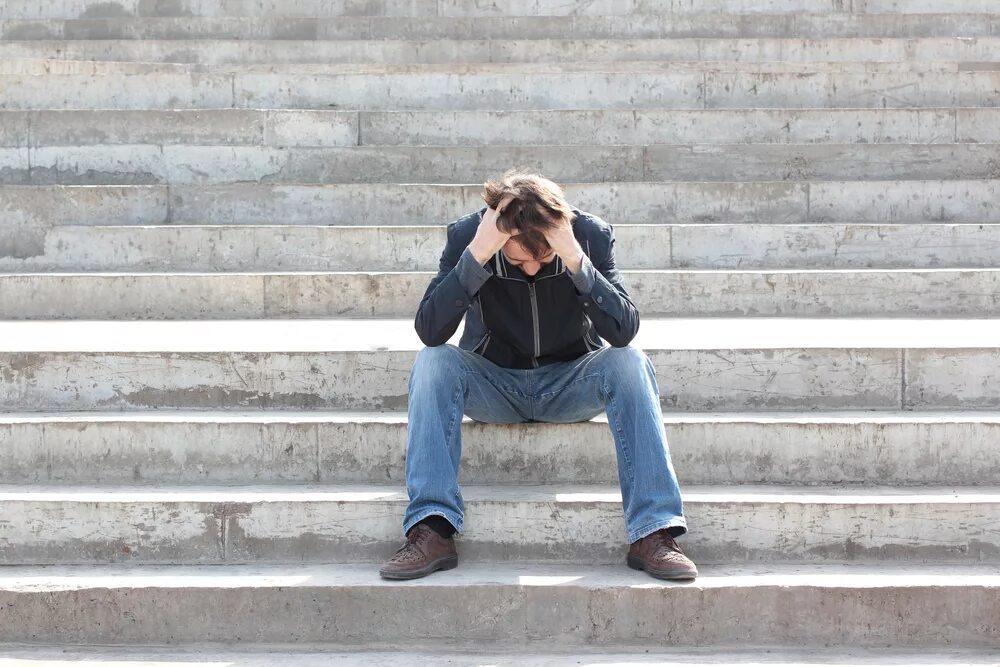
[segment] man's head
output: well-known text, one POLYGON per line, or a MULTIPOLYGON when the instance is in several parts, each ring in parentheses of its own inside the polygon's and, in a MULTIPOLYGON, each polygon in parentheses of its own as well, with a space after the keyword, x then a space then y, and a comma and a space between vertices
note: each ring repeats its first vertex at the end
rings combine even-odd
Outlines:
POLYGON ((561 187, 550 180, 528 169, 515 167, 506 171, 499 180, 492 180, 484 183, 483 199, 490 208, 498 209, 497 226, 501 231, 516 235, 503 246, 503 253, 511 263, 516 265, 528 275, 534 275, 541 267, 554 259, 555 255, 545 237, 544 232, 573 217, 572 209, 566 201, 561 187))

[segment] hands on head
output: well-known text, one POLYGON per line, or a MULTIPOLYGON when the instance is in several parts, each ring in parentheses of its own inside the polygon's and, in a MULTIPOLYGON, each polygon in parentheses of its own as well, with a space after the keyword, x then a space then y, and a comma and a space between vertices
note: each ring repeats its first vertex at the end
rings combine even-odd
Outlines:
MULTIPOLYGON (((516 229, 509 233, 502 231, 497 224, 497 220, 504 212, 514 198, 512 195, 507 195, 497 205, 495 209, 488 205, 474 238, 469 247, 473 255, 479 263, 483 264, 496 254, 511 238, 521 233, 516 229)), ((583 252, 575 237, 570 220, 561 220, 556 226, 541 231, 555 255, 560 256, 573 273, 578 271, 582 260, 583 252)))

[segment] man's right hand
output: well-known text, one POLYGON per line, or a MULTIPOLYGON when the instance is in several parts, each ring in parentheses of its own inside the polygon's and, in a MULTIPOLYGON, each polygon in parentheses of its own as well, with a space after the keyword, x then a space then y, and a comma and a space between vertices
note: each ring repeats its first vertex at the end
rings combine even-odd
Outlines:
POLYGON ((513 196, 507 195, 498 205, 497 209, 488 207, 476 232, 475 236, 469 246, 470 252, 482 266, 499 251, 511 237, 517 235, 518 230, 511 234, 501 231, 497 226, 496 221, 507 205, 513 200, 513 196))

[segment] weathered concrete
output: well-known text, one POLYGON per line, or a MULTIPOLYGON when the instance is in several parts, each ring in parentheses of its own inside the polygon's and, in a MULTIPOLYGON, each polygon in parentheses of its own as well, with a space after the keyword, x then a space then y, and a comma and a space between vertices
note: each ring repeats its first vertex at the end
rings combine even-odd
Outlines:
POLYGON ((142 145, 325 147, 363 145, 463 146, 468 145, 515 146, 541 144, 598 146, 628 144, 836 144, 997 142, 1000 108, 940 109, 680 109, 509 111, 408 111, 246 110, 242 109, 113 111, 0 111, 0 147, 105 146, 121 144, 142 145))
POLYGON ((147 16, 195 16, 199 17, 272 15, 313 17, 320 16, 456 16, 479 17, 516 15, 539 16, 613 16, 635 14, 685 14, 707 12, 747 14, 812 13, 899 13, 988 12, 996 7, 988 0, 704 0, 696 4, 685 0, 602 0, 581 6, 550 0, 498 0, 487 5, 470 4, 457 0, 380 0, 360 6, 345 1, 305 0, 176 0, 164 3, 154 3, 143 0, 117 0, 111 3, 100 0, 41 0, 28 6, 12 0, 6 0, 0 7, 0 14, 13 18, 57 18, 147 16))
MULTIPOLYGON (((484 207, 481 184, 360 184, 308 185, 237 184, 220 186, 0 186, 0 217, 7 231, 31 224, 46 226, 66 224, 95 225, 212 224, 239 225, 442 225, 484 207), (403 201, 407 214, 400 214, 403 201)), ((713 223, 759 223, 776 224, 814 222, 943 223, 1000 223, 1000 187, 997 180, 940 181, 842 181, 729 183, 723 182, 670 182, 562 183, 569 202, 614 224, 713 223)), ((43 253, 44 235, 39 235, 34 254, 43 253)))
POLYGON ((683 68, 676 63, 647 62, 530 64, 428 65, 417 67, 386 65, 299 65, 243 66, 232 71, 195 65, 15 60, 0 62, 0 82, 8 93, 0 102, 0 109, 98 109, 110 106, 121 109, 322 108, 369 110, 451 110, 575 108, 579 109, 638 108, 782 108, 1000 106, 1000 68, 984 69, 958 64, 833 63, 823 68, 816 64, 710 63, 683 68), (595 88, 604 91, 600 97, 590 93, 595 88))
MULTIPOLYGON (((126 184, 160 183, 175 184, 223 184, 239 182, 292 183, 463 183, 475 178, 481 182, 495 174, 490 159, 506 163, 525 162, 561 181, 592 181, 602 175, 609 181, 641 181, 652 175, 644 163, 658 158, 641 146, 547 146, 495 147, 473 146, 437 147, 402 146, 371 147, 289 148, 246 146, 117 145, 113 146, 45 146, 31 149, 20 167, 0 172, 0 181, 15 183, 126 184)), ((941 145, 937 151, 940 158, 976 162, 965 167, 966 176, 985 177, 991 167, 979 164, 1000 150, 992 145, 941 145)), ((896 177, 892 170, 906 170, 911 157, 905 147, 899 147, 900 156, 887 158, 898 163, 881 166, 885 178, 896 177)), ((945 177, 947 173, 928 164, 924 169, 932 177, 945 177)), ((856 146, 858 152, 880 148, 856 146)), ((850 177, 850 168, 841 175, 850 177)))
POLYGON ((424 642, 461 636, 469 641, 543 642, 548 649, 561 645, 743 645, 853 646, 995 647, 1000 637, 1000 570, 994 565, 969 566, 891 565, 767 565, 705 566, 698 580, 690 584, 660 582, 620 565, 610 566, 466 564, 453 571, 414 582, 381 582, 374 564, 198 567, 9 567, 0 572, 0 637, 1 641, 80 643, 148 643, 281 641, 424 642), (819 615, 801 613, 807 603, 825 610, 819 615), (447 614, 426 614, 427 608, 446 608, 447 614), (261 623, 261 609, 267 609, 268 623, 261 623))
POLYGON ((370 62, 404 64, 418 63, 559 62, 659 61, 836 62, 914 62, 947 61, 987 62, 1000 60, 1000 39, 991 36, 972 39, 942 38, 876 39, 644 39, 546 38, 502 40, 470 39, 465 34, 461 39, 421 40, 215 40, 40 40, 0 42, 0 58, 44 58, 77 60, 228 64, 353 63, 370 62))
POLYGON ((699 181, 865 180, 994 179, 1000 177, 1000 143, 926 144, 732 144, 579 146, 575 145, 468 146, 387 146, 309 147, 154 145, 46 146, 29 148, 0 148, 0 184, 223 184, 249 182, 301 184, 316 183, 465 183, 471 180, 483 181, 494 176, 493 159, 504 164, 527 163, 558 182, 699 181))
MULTIPOLYGON (((20 257, 15 251, 0 252, 0 270, 27 272, 52 271, 74 272, 83 271, 436 271, 445 240, 445 226, 397 226, 189 225, 119 226, 61 225, 46 229, 39 253, 20 257)), ((994 266, 1000 243, 1000 224, 841 224, 775 225, 749 224, 615 225, 617 266, 621 269, 801 269, 988 268, 994 266)))
POLYGON ((791 35, 804 39, 859 38, 982 37, 998 34, 991 14, 971 13, 900 14, 896 13, 868 14, 826 13, 741 14, 719 13, 618 15, 612 20, 599 16, 573 16, 438 17, 341 16, 333 18, 317 18, 266 16, 242 17, 119 17, 72 19, 0 19, 0 39, 152 39, 175 40, 200 39, 280 39, 303 40, 352 39, 526 39, 565 38, 568 19, 576 38, 606 39, 619 38, 779 38, 791 35))
MULTIPOLYGON (((93 487, 7 486, 0 490, 0 509, 7 523, 0 560, 3 564, 61 564, 117 562, 179 564, 219 562, 379 562, 392 555, 402 538, 401 521, 408 499, 404 486, 331 485, 192 487, 93 487)), ((927 560, 992 561, 1000 557, 1000 539, 995 528, 1000 515, 1000 487, 943 488, 856 490, 833 487, 804 489, 759 486, 701 487, 687 485, 682 492, 690 533, 683 537, 684 550, 697 562, 927 560)), ((550 560, 581 563, 619 563, 628 544, 618 486, 546 485, 464 486, 465 523, 458 547, 464 559, 473 561, 550 560)))
MULTIPOLYGON (((0 274, 0 316, 6 319, 247 319, 270 318, 400 318, 413 316, 434 272, 296 272, 132 273, 40 273, 0 274)), ((1000 314, 1000 269, 913 269, 725 271, 669 269, 621 272, 633 301, 644 315, 654 317, 914 317, 984 317, 1000 314)))
POLYGON ((907 353, 905 359, 905 371, 908 383, 906 389, 905 400, 907 406, 920 409, 953 408, 961 406, 965 408, 981 407, 993 403, 1000 394, 1000 386, 995 380, 995 375, 988 370, 988 366, 1000 357, 1000 353, 993 349, 967 349, 958 354, 944 358, 924 350, 912 350, 907 353), (966 391, 971 387, 977 388, 970 394, 966 391))
MULTIPOLYGON (((403 484, 407 421, 404 413, 352 413, 313 411, 178 411, 8 414, 0 420, 0 479, 1 483, 150 484, 316 482, 375 482, 403 484)), ((682 414, 668 413, 663 419, 672 458, 682 484, 912 484, 1000 485, 1000 416, 996 412, 875 412, 682 414)), ((463 420, 462 483, 618 483, 615 449, 604 415, 580 424, 495 425, 463 420)))
MULTIPOLYGON (((0 372, 6 381, 0 388, 0 405, 7 411, 116 410, 168 408, 225 409, 329 409, 401 410, 407 405, 406 383, 412 366, 414 352, 386 351, 380 352, 246 353, 124 353, 4 353, 0 359, 0 372)), ((673 411, 757 410, 894 409, 902 405, 901 349, 818 349, 664 350, 646 349, 660 376, 663 407, 673 411)), ((972 404, 990 403, 989 392, 978 403, 972 399, 982 391, 974 385, 964 389, 972 404)), ((935 354, 946 356, 953 352, 942 349, 935 354)))

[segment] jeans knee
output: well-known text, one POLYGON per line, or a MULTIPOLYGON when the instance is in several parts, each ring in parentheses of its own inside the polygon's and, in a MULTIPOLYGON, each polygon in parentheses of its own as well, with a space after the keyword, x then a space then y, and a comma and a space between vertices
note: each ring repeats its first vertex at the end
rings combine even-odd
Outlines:
POLYGON ((608 347, 605 352, 609 369, 616 373, 623 375, 646 373, 651 369, 651 363, 646 354, 640 349, 631 345, 621 347, 608 347))
POLYGON ((437 346, 427 346, 418 351, 413 366, 409 380, 409 384, 411 392, 417 387, 424 385, 438 386, 444 381, 455 381, 460 379, 461 375, 460 353, 458 349, 448 344, 437 346))
POLYGON ((651 386, 656 387, 655 370, 647 355, 640 349, 631 345, 618 348, 612 346, 604 350, 605 355, 604 382, 628 389, 643 390, 651 386))

